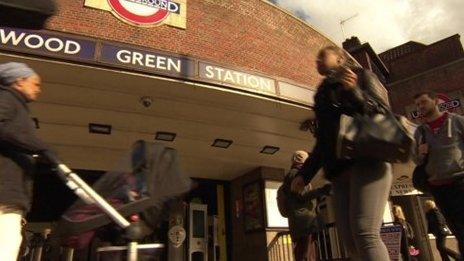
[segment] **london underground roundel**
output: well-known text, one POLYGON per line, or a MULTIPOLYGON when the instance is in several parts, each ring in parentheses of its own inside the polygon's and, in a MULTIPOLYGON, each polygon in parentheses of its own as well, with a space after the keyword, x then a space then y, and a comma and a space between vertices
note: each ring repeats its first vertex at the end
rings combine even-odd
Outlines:
POLYGON ((142 26, 147 26, 156 25, 160 23, 166 19, 171 13, 179 13, 180 9, 180 5, 179 4, 169 0, 108 0, 108 2, 111 7, 114 14, 122 20, 131 24, 142 26))
POLYGON ((438 93, 437 96, 439 109, 442 111, 455 112, 460 106, 461 108, 461 103, 459 99, 451 99, 448 95, 440 93, 438 93))

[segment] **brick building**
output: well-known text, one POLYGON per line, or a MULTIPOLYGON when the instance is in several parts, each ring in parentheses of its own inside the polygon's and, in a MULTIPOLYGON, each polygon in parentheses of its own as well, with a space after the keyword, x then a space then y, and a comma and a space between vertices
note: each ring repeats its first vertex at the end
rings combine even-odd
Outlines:
MULTIPOLYGON (((231 126, 239 126, 244 132, 268 133, 270 138, 259 142, 248 133, 240 137, 248 140, 239 141, 236 135, 222 135, 198 131, 186 131, 181 135, 180 127, 168 126, 163 128, 179 134, 175 146, 188 147, 187 140, 208 144, 208 148, 214 136, 222 136, 233 140, 236 148, 243 146, 253 151, 260 148, 262 142, 282 149, 275 156, 284 155, 296 148, 297 140, 309 138, 298 130, 299 123, 307 116, 311 106, 311 96, 320 79, 315 68, 315 61, 318 50, 332 42, 305 23, 266 1, 214 1, 186 2, 184 28, 168 25, 152 27, 130 25, 109 8, 106 0, 81 0, 77 1, 58 1, 59 13, 49 21, 45 30, 39 32, 23 31, 12 28, 1 28, 1 61, 16 59, 31 63, 44 77, 46 90, 41 101, 34 108, 34 112, 41 123, 41 136, 60 150, 67 138, 46 134, 48 129, 60 122, 74 130, 77 126, 85 126, 90 122, 105 122, 104 118, 88 112, 92 119, 77 119, 65 118, 49 113, 43 113, 43 109, 62 110, 68 102, 76 105, 71 114, 89 106, 99 109, 130 111, 146 114, 155 113, 170 119, 189 119, 196 118, 207 127, 211 124, 222 125, 229 130, 231 126), (175 93, 178 103, 187 100, 205 105, 199 110, 178 107, 175 111, 167 112, 160 110, 175 104, 167 98, 175 93), (242 119, 249 122, 254 117, 262 117, 262 128, 246 122, 231 123, 242 118, 220 111, 226 107, 237 113, 248 110, 250 119, 242 119), (112 95, 117 91, 121 100, 135 103, 123 108, 116 104, 101 104, 101 95, 112 95), (155 106, 148 108, 139 108, 138 100, 142 96, 153 96, 155 106), (228 101, 221 98, 207 99, 202 92, 238 98, 245 101, 228 101), (292 142, 285 140, 272 142, 270 136, 287 132, 292 142), (90 97, 72 96, 68 94, 78 93, 77 87, 93 87, 86 93, 90 97), (202 111, 209 106, 224 107, 198 117, 192 113, 202 111), (274 122, 274 117, 281 118, 284 122, 274 122), (170 85, 182 85, 180 91, 170 85), (147 81, 142 88, 138 81, 147 81), (131 80, 119 80, 125 76, 131 80), (292 147, 284 148, 292 143, 292 147)), ((73 152, 63 148, 63 152, 77 168, 108 169, 108 163, 90 161, 72 156, 73 152)), ((136 133, 144 126, 130 127, 121 122, 113 125, 114 129, 122 131, 113 135, 124 134, 129 131, 136 133)), ((192 170, 192 174, 207 177, 204 170, 192 170)), ((120 149, 125 148, 130 142, 126 141, 114 146, 120 149)), ((236 175, 224 174, 217 178, 228 179, 236 175)), ((157 128, 146 128, 143 133, 153 133, 157 128)), ((80 142, 94 145, 93 141, 86 141, 91 135, 80 142)), ((224 165, 218 168, 227 169, 224 165)))
POLYGON ((364 67, 374 71, 385 85, 387 89, 391 105, 395 112, 404 115, 414 122, 419 123, 419 116, 413 105, 413 98, 416 93, 423 91, 433 91, 439 94, 442 103, 442 107, 454 112, 464 114, 464 109, 461 104, 464 102, 463 89, 464 75, 464 53, 462 44, 459 35, 455 35, 428 45, 411 41, 386 51, 377 55, 368 43, 363 43, 356 37, 347 40, 343 43, 343 47, 355 57, 364 67))
POLYGON ((376 53, 368 42, 362 44, 358 37, 354 36, 344 42, 343 43, 343 48, 348 52, 365 68, 370 70, 376 74, 381 82, 385 84, 387 83, 387 79, 389 74, 389 70, 384 63, 376 53))
POLYGON ((462 104, 464 101, 464 51, 459 35, 454 35, 429 45, 413 42, 409 42, 384 52, 379 55, 386 65, 390 72, 387 85, 392 103, 396 112, 406 115, 408 118, 417 122, 419 116, 416 111, 413 104, 413 95, 422 91, 434 91, 438 93, 443 104, 442 107, 455 112, 463 114, 464 110, 462 104))
MULTIPOLYGON (((220 258, 215 260, 265 260, 267 256, 267 244, 273 234, 267 233, 277 229, 270 219, 276 213, 268 214, 262 185, 267 179, 280 180, 283 175, 293 151, 312 147, 314 140, 311 135, 299 129, 301 123, 312 115, 312 97, 320 78, 315 67, 316 56, 321 47, 333 44, 329 39, 298 18, 264 0, 210 0, 206 1, 186 0, 163 1, 101 0, 57 0, 58 12, 42 31, 29 31, 16 28, 0 27, 0 62, 15 61, 29 63, 44 78, 44 91, 40 100, 31 106, 33 116, 37 119, 39 136, 53 147, 68 165, 82 175, 98 175, 103 171, 112 170, 127 153, 132 143, 139 139, 165 143, 179 152, 182 170, 198 180, 199 188, 193 195, 208 206, 209 215, 218 216, 220 258), (258 184, 257 208, 243 209, 245 184, 258 184)), ((61 184, 46 181, 43 189, 56 200, 43 199, 39 209, 55 210, 64 207, 53 205, 69 195, 52 193, 59 190, 61 184)))
MULTIPOLYGON (((463 104, 464 100, 464 50, 459 35, 454 35, 437 42, 427 45, 411 41, 386 51, 379 55, 389 70, 387 86, 391 103, 394 111, 407 117, 415 123, 421 123, 421 118, 413 102, 414 95, 423 91, 433 91, 437 93, 439 98, 441 109, 460 114, 464 114, 463 104)), ((434 238, 426 234, 422 229, 426 224, 424 213, 421 209, 425 200, 430 199, 426 196, 418 196, 410 195, 406 196, 392 197, 393 202, 402 206, 408 218, 413 225, 415 233, 423 236, 417 238, 415 243, 420 248, 428 250, 430 256, 436 260, 440 258, 435 246, 434 238)), ((448 246, 457 251, 457 242, 452 236, 448 241, 448 246)), ((404 174, 408 176, 412 174, 412 167, 404 174)))

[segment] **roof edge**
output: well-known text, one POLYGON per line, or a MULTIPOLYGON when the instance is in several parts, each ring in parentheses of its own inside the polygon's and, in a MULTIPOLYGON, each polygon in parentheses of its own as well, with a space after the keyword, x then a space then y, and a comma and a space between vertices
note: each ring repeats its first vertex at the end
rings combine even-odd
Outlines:
POLYGON ((460 34, 458 33, 452 35, 429 44, 425 44, 421 42, 419 42, 412 40, 409 41, 394 47, 384 51, 378 55, 382 55, 390 51, 394 50, 403 46, 409 43, 413 43, 422 45, 422 47, 427 48, 451 39, 454 38, 460 38, 460 34))

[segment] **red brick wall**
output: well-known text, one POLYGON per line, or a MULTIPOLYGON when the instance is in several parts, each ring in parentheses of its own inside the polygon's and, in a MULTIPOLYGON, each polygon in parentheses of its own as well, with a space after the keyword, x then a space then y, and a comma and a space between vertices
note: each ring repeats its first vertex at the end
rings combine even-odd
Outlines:
POLYGON ((59 7, 59 14, 49 21, 48 29, 89 36, 109 40, 113 40, 146 47, 178 53, 230 66, 242 68, 248 71, 260 72, 270 76, 286 78, 310 86, 315 86, 320 79, 315 69, 315 59, 318 49, 331 43, 328 39, 321 35, 313 29, 277 8, 261 0, 187 0, 187 29, 183 30, 164 25, 153 28, 140 28, 128 25, 117 19, 109 12, 84 7, 84 0, 57 0, 59 7))
POLYGON ((389 85, 388 88, 390 97, 390 101, 395 112, 402 114, 404 114, 406 106, 412 104, 414 95, 418 93, 418 92, 430 90, 440 93, 449 93, 455 91, 464 89, 464 57, 463 59, 444 67, 419 76, 414 78, 399 82, 393 85, 389 85))
POLYGON ((464 52, 458 34, 435 43, 399 58, 391 61, 386 64, 390 71, 390 82, 394 82, 414 75, 448 63, 450 62, 464 57, 464 52))
POLYGON ((388 50, 378 55, 385 63, 388 63, 399 58, 426 48, 427 45, 420 43, 412 41, 406 43, 388 50))

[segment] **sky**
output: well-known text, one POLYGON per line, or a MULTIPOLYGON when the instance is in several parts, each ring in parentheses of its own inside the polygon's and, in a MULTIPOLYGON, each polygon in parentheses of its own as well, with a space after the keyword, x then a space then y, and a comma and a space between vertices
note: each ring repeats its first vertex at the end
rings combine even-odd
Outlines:
POLYGON ((340 45, 343 40, 352 36, 356 36, 363 42, 369 42, 375 51, 379 53, 409 41, 414 41, 429 44, 458 33, 462 36, 460 41, 464 43, 464 0, 345 0, 268 0, 288 10, 306 21, 318 30, 340 45), (344 23, 345 38, 343 35, 339 21, 358 15, 344 23))

